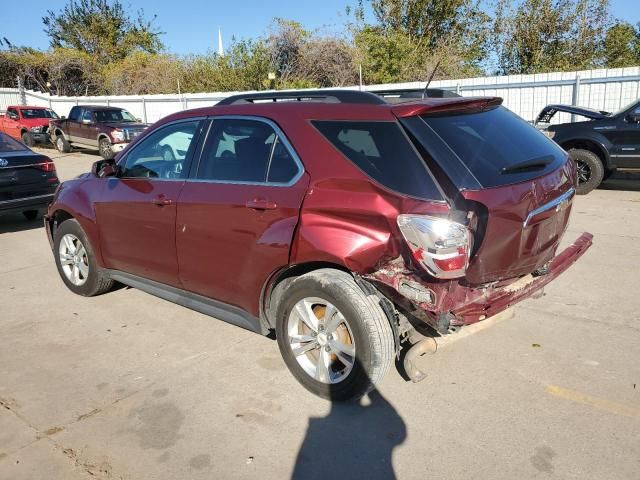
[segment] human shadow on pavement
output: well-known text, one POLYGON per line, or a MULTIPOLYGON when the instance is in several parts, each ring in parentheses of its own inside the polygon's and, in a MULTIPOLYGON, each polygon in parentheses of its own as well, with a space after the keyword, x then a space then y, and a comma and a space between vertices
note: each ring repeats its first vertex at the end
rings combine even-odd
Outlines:
POLYGON ((342 480, 357 479, 367 480, 396 478, 392 463, 392 451, 406 440, 406 424, 394 408, 378 391, 374 390, 360 401, 347 403, 333 402, 329 413, 326 417, 310 418, 305 438, 299 452, 292 476, 293 480, 309 480, 333 478, 342 480))

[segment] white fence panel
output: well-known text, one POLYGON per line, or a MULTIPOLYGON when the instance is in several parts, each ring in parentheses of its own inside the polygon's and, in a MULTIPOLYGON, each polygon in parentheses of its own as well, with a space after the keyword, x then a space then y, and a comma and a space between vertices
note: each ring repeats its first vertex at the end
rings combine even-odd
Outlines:
MULTIPOLYGON (((541 74, 484 77, 435 81, 429 86, 455 91, 464 96, 493 95, 503 97, 505 106, 528 121, 532 121, 544 106, 556 103, 580 105, 600 110, 615 111, 640 97, 640 67, 590 70, 575 72, 557 72, 541 74)), ((177 111, 214 105, 223 98, 240 92, 225 92, 172 95, 66 97, 53 96, 46 93, 24 91, 25 104, 50 107, 59 114, 67 116, 72 107, 79 104, 110 105, 125 108, 138 118, 150 123, 177 111)), ((0 88, 0 112, 9 105, 22 103, 19 89, 0 88)), ((374 92, 383 90, 417 88, 424 88, 425 82, 409 82, 405 83, 364 86, 365 90, 374 92)), ((561 113, 553 118, 554 123, 571 121, 571 114, 561 113)), ((359 89, 354 86, 347 89, 359 89)))

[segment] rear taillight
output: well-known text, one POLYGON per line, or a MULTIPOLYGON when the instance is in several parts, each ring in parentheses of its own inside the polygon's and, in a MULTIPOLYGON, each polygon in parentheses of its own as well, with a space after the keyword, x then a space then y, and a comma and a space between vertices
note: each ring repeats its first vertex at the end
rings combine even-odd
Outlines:
POLYGON ((45 162, 38 164, 34 165, 36 169, 37 168, 45 172, 54 172, 56 171, 54 162, 48 161, 50 162, 45 162))
POLYGON ((445 219, 423 215, 411 215, 403 214, 398 216, 397 223, 409 247, 416 262, 432 275, 437 278, 447 279, 456 278, 464 276, 469 262, 472 238, 471 232, 462 224, 445 219))

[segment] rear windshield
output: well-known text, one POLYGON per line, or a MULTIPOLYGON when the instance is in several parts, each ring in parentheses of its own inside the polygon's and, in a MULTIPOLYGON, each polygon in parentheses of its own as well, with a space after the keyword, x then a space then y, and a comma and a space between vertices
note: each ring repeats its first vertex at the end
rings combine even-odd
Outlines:
MULTIPOLYGON (((531 179, 550 172, 560 167, 566 159, 566 153, 546 136, 504 107, 498 107, 489 111, 456 115, 436 116, 422 116, 424 121, 447 145, 465 165, 482 186, 489 187, 517 183, 531 179)), ((425 145, 428 151, 430 146, 425 145)))
POLYGON ((29 149, 25 145, 12 138, 5 134, 0 133, 0 154, 4 152, 11 152, 26 151, 29 149))
POLYGON ((369 176, 381 184, 394 191, 414 197, 433 200, 443 200, 442 196, 422 159, 418 155, 396 122, 317 121, 311 122, 332 144, 352 162, 369 176))

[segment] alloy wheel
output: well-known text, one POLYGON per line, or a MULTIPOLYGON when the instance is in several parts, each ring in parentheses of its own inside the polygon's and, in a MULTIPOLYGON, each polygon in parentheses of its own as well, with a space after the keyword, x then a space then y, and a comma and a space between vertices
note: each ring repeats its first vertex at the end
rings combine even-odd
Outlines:
POLYGON ((580 183, 584 183, 588 182, 591 177, 591 169, 587 163, 578 160, 576 162, 578 181, 580 183))
POLYGON ((87 280, 89 273, 89 264, 87 251, 81 241, 74 235, 70 234, 66 234, 60 239, 59 250, 59 258, 61 267, 66 278, 73 284, 77 286, 83 285, 87 280))
POLYGON ((335 306, 323 299, 315 297, 307 297, 296 303, 290 314, 287 325, 288 339, 291 350, 298 363, 308 375, 320 382, 327 384, 336 384, 348 377, 354 367, 355 359, 355 340, 347 320, 335 306))
POLYGON ((57 148, 61 153, 64 149, 64 143, 62 138, 58 138, 56 141, 56 146, 57 148))

